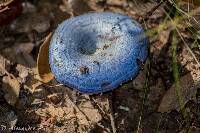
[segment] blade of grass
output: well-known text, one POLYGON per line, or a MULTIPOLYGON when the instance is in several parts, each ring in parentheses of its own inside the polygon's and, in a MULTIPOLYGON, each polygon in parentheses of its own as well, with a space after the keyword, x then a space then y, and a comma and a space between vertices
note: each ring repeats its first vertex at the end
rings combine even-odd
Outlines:
MULTIPOLYGON (((180 81, 179 70, 177 63, 177 52, 176 54, 178 42, 177 31, 179 35, 180 32, 177 30, 177 26, 175 25, 174 24, 175 29, 172 32, 172 67, 174 80, 176 88, 176 95, 179 106, 179 107, 184 118, 185 118, 186 114, 185 115, 184 104, 183 97, 181 91, 180 81)), ((180 10, 179 6, 178 8, 177 2, 172 0, 173 4, 177 10, 175 13, 175 19, 178 15, 178 13, 179 13, 183 10, 180 10)), ((165 12, 166 14, 172 22, 174 25, 173 20, 165 10, 165 12)), ((188 14, 184 12, 183 11, 184 15, 188 16, 188 14)), ((182 39, 183 41, 183 38, 182 39)))
MULTIPOLYGON (((142 101, 141 109, 139 119, 137 128, 136 133, 139 133, 140 131, 142 118, 143 116, 145 102, 146 102, 150 87, 149 89, 149 85, 150 76, 151 62, 151 56, 149 55, 147 58, 147 62, 146 60, 147 66, 146 64, 144 71, 145 69, 145 78, 146 76, 144 87, 143 86, 144 90, 144 93, 142 101)), ((143 18, 143 22, 146 27, 145 26, 145 30, 147 30, 146 22, 143 18)), ((148 48, 148 53, 150 54, 150 48, 148 48)))
POLYGON ((183 99, 181 91, 180 83, 180 79, 177 62, 177 52, 176 54, 178 41, 177 37, 177 33, 175 29, 174 31, 173 29, 172 34, 173 32, 172 37, 172 63, 173 75, 176 88, 176 96, 178 101, 179 107, 181 111, 184 118, 185 118, 185 114, 184 105, 183 99))
POLYGON ((160 116, 158 124, 156 129, 156 133, 159 133, 159 130, 160 124, 162 120, 163 114, 160 115, 162 116, 160 116))
POLYGON ((146 73, 146 78, 144 87, 144 91, 142 103, 141 108, 139 119, 137 128, 136 133, 140 133, 142 119, 143 115, 145 102, 147 101, 147 97, 149 92, 150 87, 149 89, 150 72, 151 64, 150 58, 151 60, 150 55, 147 59, 147 68, 144 70, 146 70, 145 75, 146 73))

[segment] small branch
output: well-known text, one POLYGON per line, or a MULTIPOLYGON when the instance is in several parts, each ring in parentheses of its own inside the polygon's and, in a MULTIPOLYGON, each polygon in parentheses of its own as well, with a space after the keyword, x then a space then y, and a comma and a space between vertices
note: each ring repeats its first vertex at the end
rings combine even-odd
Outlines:
POLYGON ((4 3, 0 4, 0 10, 1 8, 1 7, 5 7, 12 3, 14 0, 9 0, 11 1, 3 2, 4 3))
POLYGON ((113 114, 108 115, 110 116, 111 124, 113 133, 116 133, 117 131, 115 126, 115 122, 114 119, 113 114))
POLYGON ((149 11, 145 14, 143 18, 144 18, 144 21, 147 21, 150 16, 164 3, 167 1, 165 0, 163 0, 155 6, 149 11))
MULTIPOLYGON (((112 99, 107 99, 109 104, 110 110, 110 114, 109 115, 112 129, 113 133, 117 133, 117 130, 115 125, 115 121, 113 115, 114 115, 113 112, 113 103, 112 99)), ((113 97, 113 93, 112 91, 112 95, 113 97)))
POLYGON ((97 102, 93 97, 91 98, 99 110, 102 115, 106 116, 107 119, 108 117, 106 113, 103 109, 97 102))
POLYGON ((4 12, 5 11, 10 9, 7 5, 5 8, 1 9, 0 8, 0 13, 4 12))
POLYGON ((71 100, 70 96, 66 93, 65 96, 66 94, 66 98, 64 99, 68 98, 70 100, 68 102, 71 104, 76 111, 76 112, 81 113, 84 117, 84 118, 87 123, 87 125, 89 125, 91 129, 91 125, 92 125, 89 119, 84 113, 85 112, 81 111, 79 107, 71 100))

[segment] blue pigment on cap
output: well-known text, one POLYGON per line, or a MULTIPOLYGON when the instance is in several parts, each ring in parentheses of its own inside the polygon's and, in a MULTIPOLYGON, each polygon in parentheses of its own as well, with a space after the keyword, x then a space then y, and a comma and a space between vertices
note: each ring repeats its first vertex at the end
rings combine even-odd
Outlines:
POLYGON ((118 87, 122 83, 129 81, 131 79, 136 77, 139 72, 140 68, 137 63, 137 59, 143 62, 146 60, 148 52, 148 40, 143 30, 139 24, 134 20, 124 15, 116 13, 111 13, 105 12, 103 13, 91 13, 69 19, 60 24, 56 30, 53 36, 50 44, 49 55, 49 59, 51 70, 55 77, 57 81, 81 92, 92 94, 100 93, 112 90, 118 87))

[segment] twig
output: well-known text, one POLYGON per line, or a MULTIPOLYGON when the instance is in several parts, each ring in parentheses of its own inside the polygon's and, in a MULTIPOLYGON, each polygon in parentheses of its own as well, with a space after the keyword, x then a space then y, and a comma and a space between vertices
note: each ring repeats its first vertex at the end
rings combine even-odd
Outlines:
MULTIPOLYGON (((83 111, 81 110, 80 109, 71 99, 69 95, 66 93, 66 96, 68 96, 64 99, 68 98, 70 103, 76 111, 76 112, 81 113, 84 117, 84 118, 87 122, 87 123, 90 127, 91 128, 93 127, 91 126, 92 124, 89 119, 83 111)), ((96 125, 102 128, 102 124, 101 126, 99 123, 96 125)), ((103 129, 104 129, 104 128, 103 127, 103 129)), ((80 129, 79 128, 79 130, 80 130, 80 129)))
POLYGON ((91 129, 91 125, 92 125, 89 119, 79 108, 71 99, 67 93, 66 94, 67 97, 64 99, 68 98, 70 103, 76 111, 76 112, 80 113, 84 116, 84 120, 85 119, 87 123, 90 127, 91 129))
POLYGON ((103 115, 106 116, 107 116, 106 113, 102 108, 92 96, 91 100, 92 99, 94 103, 98 108, 103 115))
POLYGON ((0 13, 4 12, 5 11, 10 9, 7 5, 5 8, 1 9, 0 8, 0 13))
POLYGON ((110 111, 109 118, 110 116, 111 125, 113 133, 116 133, 117 131, 115 124, 115 121, 113 115, 113 109, 112 98, 111 100, 107 99, 108 101, 107 102, 109 103, 110 111))
POLYGON ((3 7, 5 7, 12 3, 14 0, 9 0, 11 1, 4 2, 1 4, 0 5, 0 9, 3 7))
POLYGON ((111 124, 113 133, 116 133, 117 131, 115 125, 114 118, 112 114, 108 115, 110 116, 111 124))
POLYGON ((143 18, 144 18, 144 21, 146 21, 150 18, 148 17, 151 16, 162 4, 166 2, 166 0, 163 0, 155 6, 149 11, 145 14, 143 18))
MULTIPOLYGON (((102 116, 102 118, 104 118, 106 122, 107 122, 111 121, 110 115, 107 114, 104 110, 98 103, 94 97, 90 96, 90 100, 92 100, 95 107, 96 106, 98 108, 99 112, 102 116)), ((99 123, 97 123, 97 125, 108 132, 111 132, 110 128, 109 130, 104 127, 104 126, 99 123)))

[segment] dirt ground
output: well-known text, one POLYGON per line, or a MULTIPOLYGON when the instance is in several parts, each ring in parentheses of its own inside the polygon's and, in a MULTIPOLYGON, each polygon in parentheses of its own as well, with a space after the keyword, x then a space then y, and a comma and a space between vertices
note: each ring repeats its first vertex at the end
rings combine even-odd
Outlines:
MULTIPOLYGON (((200 7, 186 2, 181 2, 178 8, 168 1, 158 6, 159 0, 73 0, 22 0, 22 13, 20 5, 12 14, 19 12, 19 16, 12 20, 6 20, 5 25, 0 27, 0 132, 22 132, 73 133, 77 132, 90 133, 131 133, 135 132, 140 133, 200 133, 200 67, 199 63, 200 59, 200 7), (113 91, 96 95, 90 95, 79 93, 68 87, 60 84, 54 80, 48 83, 41 82, 37 70, 37 59, 40 47, 49 33, 54 31, 63 20, 89 12, 102 12, 104 11, 115 12, 125 14, 138 21, 147 32, 149 39, 149 56, 144 67, 136 78, 122 85, 113 91), (177 67, 179 78, 176 79, 175 67, 177 67), (177 45, 175 57, 174 55, 174 41, 177 45), (177 17, 172 13, 178 10, 180 12, 177 17), (175 31, 177 36, 174 40, 173 31, 175 31), (191 16, 187 16, 190 12, 192 12, 191 16)), ((0 19, 3 12, 0 7, 0 19)), ((0 4, 4 2, 4 0, 0 0, 0 4)))

